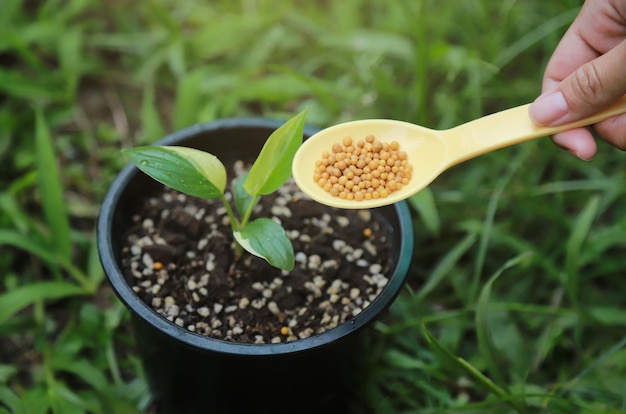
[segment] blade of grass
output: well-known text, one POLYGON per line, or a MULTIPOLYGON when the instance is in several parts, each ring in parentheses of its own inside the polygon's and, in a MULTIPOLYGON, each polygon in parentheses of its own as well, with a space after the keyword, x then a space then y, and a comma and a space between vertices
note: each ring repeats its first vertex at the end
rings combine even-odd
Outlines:
POLYGON ((542 329, 540 333, 537 337, 534 353, 530 367, 530 373, 538 370, 550 354, 559 343, 559 340, 562 339, 563 332, 572 327, 577 325, 578 319, 578 315, 573 310, 566 314, 561 306, 563 298, 563 288, 558 288, 552 295, 550 305, 548 309, 551 310, 548 314, 549 318, 542 329))
POLYGON ((44 300, 57 299, 81 295, 86 293, 83 289, 73 284, 66 282, 58 282, 37 282, 15 288, 1 295, 0 296, 0 324, 6 321, 10 318, 17 312, 26 307, 40 300, 44 300))
POLYGON ((427 187, 409 198, 408 201, 411 207, 413 207, 420 217, 427 230, 435 237, 439 236, 441 229, 441 225, 438 211, 433 193, 431 189, 427 187))
POLYGON ((81 398, 80 394, 71 389, 65 384, 60 381, 54 381, 49 388, 48 391, 51 395, 51 402, 53 414, 82 414, 86 412, 97 414, 104 414, 105 412, 97 407, 91 399, 81 398))
POLYGON ((187 71, 184 45, 180 37, 171 40, 169 44, 167 58, 167 62, 170 69, 173 74, 177 77, 182 77, 187 71))
MULTIPOLYGON (((105 357, 107 361, 111 377, 115 386, 120 387, 123 385, 123 381, 116 351, 116 347, 113 335, 109 335, 105 348, 105 357)), ((114 332, 119 327, 124 315, 125 315, 126 308, 118 302, 118 303, 105 311, 105 328, 107 332, 114 332)))
MULTIPOLYGON (((496 280, 507 270, 519 265, 525 261, 527 261, 532 254, 527 252, 519 255, 507 261, 489 280, 485 285, 482 290, 479 297, 476 309, 475 319, 479 350, 487 366, 488 370, 495 382, 499 384, 508 394, 508 389, 505 376, 495 357, 498 353, 493 342, 489 321, 490 308, 489 304, 492 287, 496 280)), ((520 404, 519 408, 523 408, 520 404)))
POLYGON ((474 367, 468 362, 462 358, 455 355, 442 346, 432 334, 428 330, 425 325, 421 325, 421 332, 429 346, 431 346, 435 352, 451 361, 458 368, 465 372, 498 397, 507 398, 508 394, 505 390, 500 387, 489 378, 474 367))
POLYGON ((441 283, 454 267, 463 255, 475 244, 477 236, 474 234, 469 234, 447 253, 430 273, 428 278, 424 284, 421 287, 415 298, 416 301, 420 302, 441 283))
POLYGON ((151 85, 144 87, 141 108, 142 131, 140 141, 141 143, 146 144, 151 143, 159 139, 165 135, 165 130, 161 121, 161 117, 158 112, 156 103, 154 87, 151 85))
POLYGON ((65 79, 67 96, 72 97, 75 95, 81 74, 85 65, 84 56, 82 52, 83 46, 83 34, 81 30, 77 29, 65 31, 62 37, 60 37, 58 45, 58 54, 61 66, 65 79))
POLYGON ((36 242, 32 237, 28 237, 13 231, 0 229, 0 245, 9 245, 28 252, 51 264, 59 264, 61 260, 54 254, 56 253, 50 251, 47 246, 36 242))
MULTIPOLYGON (((437 340, 428 330, 425 325, 421 325, 421 331, 428 344, 434 351, 448 359, 480 384, 499 398, 501 402, 507 404, 519 413, 527 413, 525 406, 518 401, 526 396, 514 395, 510 394, 507 390, 501 387, 477 369, 470 363, 466 360, 453 354, 440 344, 437 340)), ((490 404, 495 403, 491 400, 490 404)))
POLYGON ((12 414, 58 414, 49 410, 51 410, 51 397, 46 388, 40 386, 24 390, 20 395, 21 400, 17 410, 12 414))
POLYGON ((96 240, 95 234, 92 234, 91 240, 88 253, 86 271, 86 275, 90 282, 91 286, 99 286, 104 278, 104 271, 102 266, 100 262, 98 250, 96 240))
POLYGON ((332 93, 332 89, 337 86, 325 82, 317 77, 310 76, 283 65, 272 65, 271 68, 275 70, 290 76, 297 80, 301 81, 304 85, 308 86, 317 99, 322 103, 324 107, 333 112, 338 110, 338 104, 332 93))
MULTIPOLYGON (((285 37, 290 34, 284 24, 279 23, 271 26, 265 33, 259 33, 259 37, 250 46, 247 53, 242 57, 242 67, 251 68, 258 68, 267 65, 271 67, 271 63, 274 59, 274 53, 279 50, 284 41, 285 37)), ((294 74, 298 74, 300 72, 294 72, 294 74)))
POLYGON ((415 79, 412 85, 412 92, 413 98, 409 101, 411 104, 410 113, 414 113, 415 121, 418 125, 428 125, 428 97, 429 83, 428 74, 429 50, 427 36, 427 29, 428 25, 424 23, 429 13, 425 13, 425 3, 421 2, 401 2, 401 4, 407 14, 415 19, 411 33, 413 44, 416 45, 413 59, 414 75, 415 79))
MULTIPOLYGON (((18 408, 20 405, 20 397, 14 393, 14 391, 7 387, 0 384, 0 401, 2 401, 2 405, 10 409, 12 411, 4 411, 7 413, 13 413, 17 412, 18 408)), ((0 407, 0 411, 1 409, 4 407, 0 407)))
POLYGON ((589 316, 596 322, 602 325, 609 326, 626 326, 626 309, 620 309, 612 307, 606 307, 599 306, 595 307, 588 308, 589 316))
POLYGON ((175 131, 194 124, 198 121, 198 112, 200 108, 201 98, 201 84, 205 74, 201 69, 188 73, 180 78, 177 87, 177 92, 174 110, 173 123, 173 127, 175 131))
POLYGON ((617 188, 620 188, 624 181, 624 174, 619 174, 610 178, 592 178, 581 180, 555 181, 543 184, 530 191, 539 196, 558 193, 582 191, 605 191, 617 188))
POLYGON ((599 196, 594 196, 589 200, 576 220, 573 224, 572 232, 566 244, 566 249, 564 283, 570 301, 574 307, 578 307, 579 300, 578 296, 580 280, 579 268, 580 264, 580 258, 582 254, 582 248, 597 214, 600 200, 599 196))
POLYGON ((504 174, 497 184, 489 201, 486 215, 483 224, 483 229, 480 240, 478 252, 476 258, 473 278, 470 287, 468 299, 470 303, 474 303, 477 296, 481 277, 486 259, 487 253, 492 236, 493 226, 497 209, 501 198, 505 189, 514 175, 519 169, 530 153, 529 146, 522 146, 523 149, 508 166, 504 174))
POLYGON ((55 155, 49 130, 42 109, 37 109, 36 114, 36 128, 35 133, 37 161, 38 187, 47 224, 50 230, 50 247, 65 261, 70 262, 72 254, 72 246, 69 220, 67 215, 59 170, 55 155))
POLYGON ((239 88, 233 92, 238 99, 242 101, 273 103, 280 103, 290 100, 303 99, 311 94, 310 86, 289 74, 279 73, 275 73, 263 77, 250 83, 244 88, 239 88))
POLYGON ((0 68, 0 90, 13 98, 31 100, 38 102, 47 101, 62 101, 66 99, 65 91, 61 87, 56 80, 42 75, 42 78, 35 82, 27 76, 14 70, 8 70, 0 68))
POLYGON ((158 46, 167 40, 167 31, 163 29, 156 29, 148 32, 134 33, 106 33, 94 34, 89 37, 88 46, 111 50, 118 52, 131 53, 140 55, 142 59, 146 59, 144 55, 154 53, 158 46))
POLYGON ((626 216, 609 227, 601 228, 594 230, 593 234, 588 235, 587 242, 585 248, 581 253, 581 257, 579 257, 579 266, 591 265, 601 259, 607 252, 610 248, 618 248, 624 244, 624 234, 626 234, 626 216))
POLYGON ((17 373, 18 369, 16 366, 7 364, 0 364, 0 384, 5 384, 13 375, 17 373))
POLYGON ((0 13, 0 27, 9 27, 9 23, 18 19, 19 14, 21 1, 15 0, 4 0, 2 5, 3 9, 2 8, 3 13, 0 13))
POLYGON ((527 33, 502 51, 492 63, 499 68, 501 68, 506 65, 533 45, 551 33, 557 31, 570 24, 579 12, 579 8, 574 8, 558 15, 548 20, 527 33))
POLYGON ((65 260, 54 252, 49 249, 47 245, 38 244, 34 239, 12 231, 0 229, 0 246, 5 245, 9 245, 28 252, 36 256, 50 265, 54 266, 58 265, 79 283, 83 290, 87 293, 95 291, 97 286, 90 283, 88 279, 81 270, 76 267, 70 262, 65 260))
POLYGON ((148 5, 150 12, 150 16, 157 21, 163 27, 167 28, 171 34, 175 34, 179 29, 180 31, 180 26, 174 17, 171 13, 165 6, 165 4, 154 0, 150 0, 145 3, 148 5))
MULTIPOLYGON (((52 368, 59 373, 61 371, 71 373, 82 380, 96 390, 103 390, 107 388, 108 384, 108 380, 100 368, 84 359, 73 360, 69 361, 67 357, 62 354, 57 358, 55 358, 53 353, 52 362, 52 368)), ((65 350, 60 351, 65 353, 65 350)))
POLYGON ((591 372, 601 366, 602 363, 608 359, 608 358, 626 347, 626 338, 623 338, 608 349, 596 357, 591 364, 587 365, 582 371, 567 383, 559 390, 559 394, 563 395, 571 391, 575 388, 577 384, 581 382, 583 378, 590 374, 591 372))
POLYGON ((391 32, 387 32, 368 28, 362 28, 347 32, 340 37, 333 34, 322 35, 318 40, 320 44, 331 49, 335 49, 342 53, 351 53, 374 56, 377 58, 383 57, 396 59, 400 61, 409 62, 413 61, 415 54, 415 48, 411 41, 405 37, 391 32))
MULTIPOLYGON (((3 212, 10 220, 15 229, 22 233, 32 230, 36 232, 37 228, 29 215, 25 213, 21 206, 17 202, 15 198, 11 194, 5 193, 0 193, 0 212, 3 212)), ((42 234, 37 236, 43 236, 42 234)))
POLYGON ((4 43, 4 45, 0 45, 0 49, 4 48, 1 46, 10 46, 12 52, 17 54, 21 59, 33 69, 38 72, 41 73, 45 71, 45 66, 38 55, 33 51, 23 37, 23 33, 26 31, 24 27, 20 27, 13 31, 9 30, 8 32, 4 31, 1 36, 2 40, 0 43, 4 43))

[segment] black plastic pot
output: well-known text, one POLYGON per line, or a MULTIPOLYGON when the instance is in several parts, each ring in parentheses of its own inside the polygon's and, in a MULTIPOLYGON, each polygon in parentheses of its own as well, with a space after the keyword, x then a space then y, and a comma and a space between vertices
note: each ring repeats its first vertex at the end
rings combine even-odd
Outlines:
MULTIPOLYGON (((392 303, 402 286, 411 261, 413 250, 413 233, 408 207, 404 202, 374 210, 374 217, 385 222, 392 230, 394 237, 390 240, 394 266, 388 284, 378 298, 349 322, 321 334, 288 343, 272 344, 245 344, 228 342, 210 338, 191 332, 170 322, 155 312, 133 292, 120 267, 123 236, 130 227, 133 208, 160 188, 159 184, 129 164, 114 180, 102 204, 97 230, 97 241, 101 261, 110 283, 118 296, 131 311, 138 349, 151 390, 163 413, 263 413, 344 412, 344 401, 359 391, 358 387, 363 371, 361 349, 368 330, 364 328, 373 321, 392 303)), ((254 159, 267 138, 282 123, 264 118, 227 119, 191 127, 168 136, 156 144, 163 145, 182 145, 210 151, 224 162, 229 159, 254 159)), ((306 128, 305 138, 315 131, 306 128)))

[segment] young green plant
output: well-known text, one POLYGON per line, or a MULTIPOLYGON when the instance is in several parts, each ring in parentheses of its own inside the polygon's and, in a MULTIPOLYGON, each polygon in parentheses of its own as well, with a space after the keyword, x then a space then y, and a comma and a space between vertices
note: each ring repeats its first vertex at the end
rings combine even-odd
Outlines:
POLYGON ((236 243, 236 256, 240 256, 243 249, 254 255, 264 259, 273 266, 285 270, 292 270, 294 266, 294 251, 290 240, 282 227, 272 219, 264 218, 250 219, 254 208, 261 196, 274 192, 290 178, 292 160, 302 140, 306 110, 289 120, 271 134, 249 171, 236 179, 233 185, 232 192, 237 215, 226 198, 226 188, 227 176, 225 167, 217 157, 209 153, 192 148, 176 146, 141 146, 123 151, 141 171, 169 187, 192 196, 208 199, 220 199, 226 208, 236 243))

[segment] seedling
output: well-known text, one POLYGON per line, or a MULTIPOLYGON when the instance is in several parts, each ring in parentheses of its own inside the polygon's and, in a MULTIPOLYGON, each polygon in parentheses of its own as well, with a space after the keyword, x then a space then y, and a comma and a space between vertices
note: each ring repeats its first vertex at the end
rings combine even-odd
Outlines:
POLYGON ((270 218, 260 218, 250 221, 251 215, 261 196, 274 192, 290 178, 293 158, 302 141, 304 122, 307 111, 303 111, 281 126, 271 134, 249 171, 235 180, 232 190, 237 215, 226 198, 225 194, 227 178, 226 169, 220 160, 214 155, 197 149, 175 146, 141 146, 123 151, 139 169, 154 179, 175 190, 197 197, 208 199, 220 199, 226 208, 236 243, 235 253, 238 258, 244 249, 250 253, 264 259, 273 266, 285 270, 292 270, 294 266, 294 251, 290 240, 281 226, 270 218))

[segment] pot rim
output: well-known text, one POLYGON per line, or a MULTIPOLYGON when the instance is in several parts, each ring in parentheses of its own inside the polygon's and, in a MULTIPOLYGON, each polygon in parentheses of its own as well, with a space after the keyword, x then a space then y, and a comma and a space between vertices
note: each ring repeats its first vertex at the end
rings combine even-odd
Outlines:
MULTIPOLYGON (((112 228, 115 208, 125 188, 133 177, 141 172, 130 162, 120 171, 111 184, 103 200, 97 223, 97 247, 101 263, 110 283, 120 300, 134 313, 158 331, 188 345, 201 350, 223 353, 253 356, 285 354, 292 354, 327 345, 360 329, 372 321, 391 304, 401 289, 412 260, 414 238, 412 221, 407 202, 402 201, 391 205, 398 217, 400 244, 397 264, 389 278, 389 282, 373 302, 360 313, 345 323, 319 334, 315 334, 308 338, 275 344, 261 344, 232 342, 205 336, 188 330, 175 324, 158 314, 135 293, 125 279, 113 252, 112 228)), ((185 139, 210 131, 246 128, 267 128, 271 130, 277 129, 283 122, 278 120, 255 117, 227 118, 194 125, 172 133, 153 144, 156 145, 174 145, 185 139)), ((310 136, 317 129, 305 126, 305 135, 310 136)))

